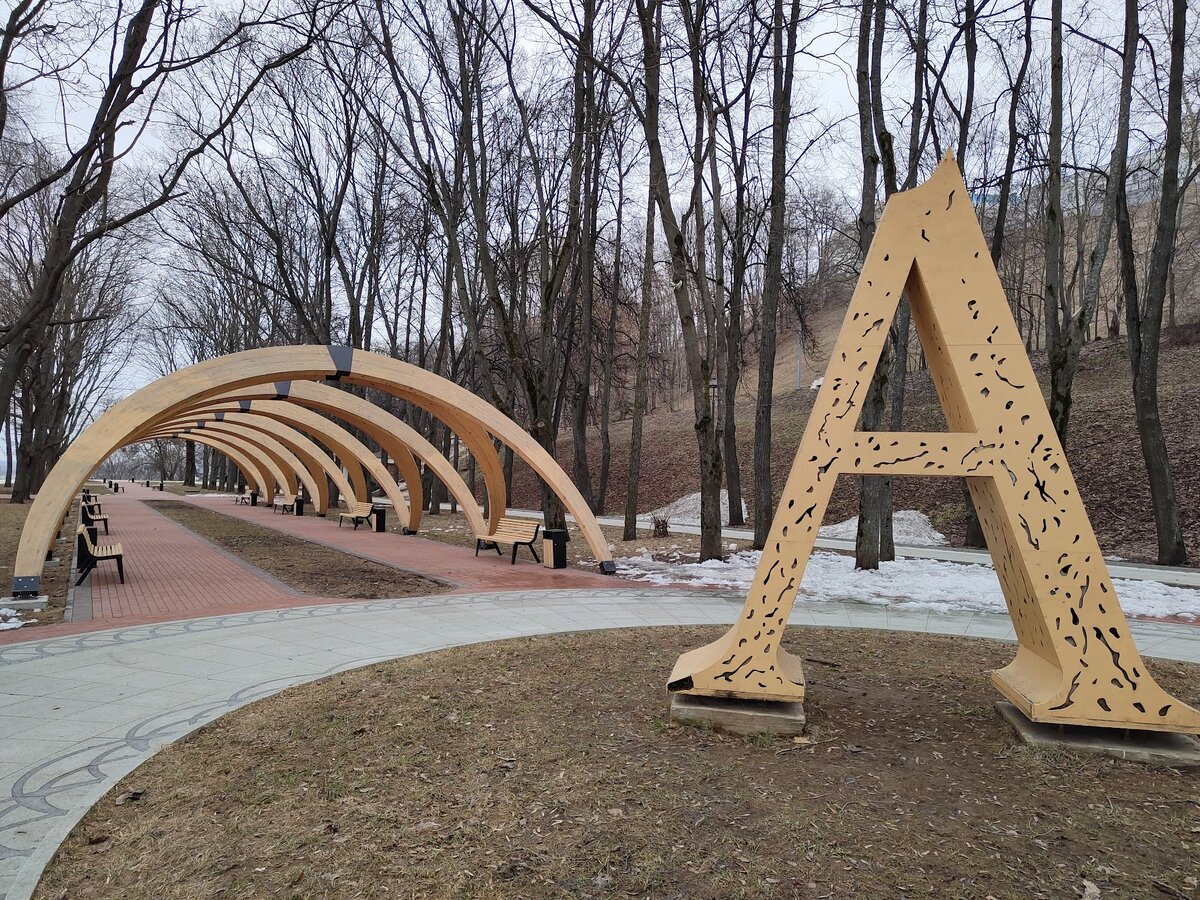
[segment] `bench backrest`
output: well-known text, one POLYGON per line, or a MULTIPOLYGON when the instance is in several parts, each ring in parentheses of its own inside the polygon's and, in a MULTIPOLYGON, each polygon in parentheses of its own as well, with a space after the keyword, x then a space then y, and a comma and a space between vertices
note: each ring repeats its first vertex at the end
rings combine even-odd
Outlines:
POLYGON ((274 501, 275 505, 293 505, 295 501, 295 495, 281 494, 275 497, 274 501))
POLYGON ((90 560, 94 560, 96 555, 96 548, 92 541, 89 529, 85 525, 80 525, 77 529, 78 539, 79 543, 78 548, 78 554, 81 559, 90 560))
POLYGON ((374 511, 373 504, 369 502, 356 502, 350 505, 349 512, 354 515, 363 517, 371 515, 374 511))
POLYGON ((495 532, 490 536, 510 540, 514 539, 520 542, 534 541, 542 524, 536 520, 514 517, 503 517, 498 520, 495 532))

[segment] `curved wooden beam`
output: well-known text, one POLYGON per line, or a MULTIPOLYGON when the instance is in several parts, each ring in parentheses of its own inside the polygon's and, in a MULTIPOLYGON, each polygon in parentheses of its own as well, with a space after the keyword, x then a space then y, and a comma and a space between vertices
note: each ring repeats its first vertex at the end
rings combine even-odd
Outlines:
POLYGON ((236 420, 247 427, 269 433, 286 446, 307 466, 312 480, 306 483, 310 500, 318 516, 326 516, 330 499, 329 482, 333 482, 341 490, 350 491, 349 483, 341 469, 323 448, 299 431, 277 422, 259 417, 247 417, 236 420))
POLYGON ((243 445, 228 441, 224 436, 191 434, 182 429, 179 433, 156 437, 142 437, 131 440, 121 446, 126 446, 146 441, 175 437, 194 441, 219 451, 228 457, 241 472, 246 482, 262 496, 266 496, 268 482, 274 477, 264 460, 256 449, 248 449, 243 445))
POLYGON ((551 487, 573 517, 605 573, 615 571, 607 540, 581 494, 552 456, 515 422, 463 387, 437 375, 381 355, 345 347, 291 346, 249 350, 202 362, 159 379, 110 408, 75 440, 59 459, 30 507, 14 564, 14 595, 27 596, 38 592, 46 552, 55 537, 57 525, 84 480, 102 460, 133 437, 156 423, 169 421, 201 400, 241 387, 272 381, 339 379, 391 393, 437 414, 446 408, 471 419, 514 451, 551 487))
MULTIPOLYGON (((298 485, 293 464, 298 467, 300 462, 285 451, 283 455, 259 442, 233 431, 213 429, 211 433, 242 451, 245 455, 258 461, 261 469, 266 476, 264 490, 259 492, 267 504, 272 503, 278 486, 287 492, 294 493, 298 485)), ((169 428, 138 437, 158 439, 179 435, 179 430, 169 428)), ((198 429, 194 428, 186 436, 191 439, 198 433, 198 429)), ((208 432, 207 428, 202 430, 208 432)))
POLYGON ((241 417, 260 419, 269 414, 280 423, 313 436, 332 451, 351 473, 351 480, 354 484, 354 496, 361 502, 370 502, 371 498, 363 472, 369 473, 392 503, 401 522, 408 521, 408 530, 415 531, 420 522, 420 509, 414 515, 400 488, 383 463, 374 453, 342 426, 306 408, 278 401, 262 401, 273 405, 255 409, 253 404, 222 403, 217 400, 209 400, 194 410, 188 410, 187 415, 215 419, 220 416, 224 421, 236 421, 241 417))
MULTIPOLYGON (((316 498, 319 515, 323 515, 329 504, 329 487, 325 483, 325 470, 322 460, 335 470, 342 483, 347 484, 341 473, 318 446, 291 428, 269 421, 265 428, 259 428, 257 421, 238 421, 222 420, 210 415, 189 415, 178 426, 191 428, 193 434, 198 431, 235 434, 264 447, 266 451, 282 450, 284 455, 279 456, 281 464, 293 469, 308 491, 308 496, 316 498)), ((294 483, 287 486, 289 493, 298 494, 294 483)), ((172 424, 159 428, 173 428, 172 424)))
MULTIPOLYGON (((408 486, 410 507, 422 508, 420 474, 413 463, 410 470, 401 461, 415 457, 428 466, 458 502, 475 533, 487 533, 488 527, 474 494, 452 463, 420 433, 397 417, 359 396, 319 383, 295 381, 287 385, 271 384, 236 390, 215 402, 251 402, 251 410, 268 415, 277 415, 275 402, 291 405, 298 404, 338 418, 359 429, 378 443, 398 464, 408 486), (287 392, 287 401, 275 401, 281 388, 287 392)), ((505 505, 504 486, 502 478, 496 496, 489 495, 490 507, 503 510, 505 505)), ((484 445, 484 452, 496 457, 489 438, 484 445)), ((463 445, 474 454, 468 442, 460 435, 463 445)))
MULTIPOLYGON (((485 530, 490 534, 507 508, 507 484, 503 466, 488 430, 446 398, 435 395, 413 395, 402 387, 396 386, 387 392, 406 400, 431 413, 457 435, 475 458, 483 478, 488 497, 489 521, 485 530)), ((314 406, 312 389, 319 388, 328 391, 329 414, 340 416, 339 404, 348 409, 357 401, 369 405, 377 418, 388 414, 357 396, 328 386, 301 381, 279 381, 252 391, 245 389, 233 392, 228 396, 290 399, 293 389, 311 398, 298 397, 305 405, 314 406)), ((428 446, 430 455, 423 458, 428 462, 435 456, 446 459, 444 455, 408 425, 400 431, 410 437, 403 442, 411 446, 428 446)), ((529 437, 516 423, 512 423, 521 434, 529 437)), ((449 489, 453 482, 442 479, 449 489)), ((392 454, 398 460, 403 457, 392 454)), ((401 422, 393 416, 392 421, 401 422)))
MULTIPOLYGON (((316 462, 296 453, 277 437, 244 424, 215 420, 201 416, 191 418, 192 435, 198 431, 233 436, 258 447, 278 463, 287 481, 278 483, 287 493, 295 497, 299 492, 299 481, 304 484, 311 496, 317 496, 318 482, 311 469, 316 468, 323 481, 324 476, 316 462)), ((171 426, 160 426, 159 434, 171 426)))

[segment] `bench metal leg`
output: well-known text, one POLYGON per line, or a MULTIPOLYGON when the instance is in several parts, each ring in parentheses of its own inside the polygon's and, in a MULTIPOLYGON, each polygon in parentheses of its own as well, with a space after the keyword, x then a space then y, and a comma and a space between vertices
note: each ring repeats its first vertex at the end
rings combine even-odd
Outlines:
POLYGON ((541 561, 532 542, 526 546, 528 546, 536 562, 540 564, 541 561))
POLYGON ((125 578, 123 568, 123 557, 119 556, 115 558, 117 565, 120 583, 125 583, 125 578))
POLYGON ((109 520, 105 519, 103 522, 105 529, 106 536, 110 534, 109 525, 109 520))
POLYGON ((515 542, 512 546, 511 563, 509 564, 515 565, 516 557, 519 545, 515 542))
POLYGON ((481 548, 482 541, 477 538, 476 542, 475 551, 475 555, 476 559, 479 555, 479 552, 481 548))
POLYGON ((74 586, 79 586, 90 573, 96 564, 92 563, 91 565, 86 565, 80 568, 78 578, 74 586))

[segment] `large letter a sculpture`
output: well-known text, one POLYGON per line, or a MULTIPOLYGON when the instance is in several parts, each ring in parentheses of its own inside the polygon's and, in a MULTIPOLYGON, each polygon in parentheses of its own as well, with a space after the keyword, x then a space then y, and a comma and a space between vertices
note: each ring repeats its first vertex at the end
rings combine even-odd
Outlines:
POLYGON ((779 505, 751 590, 738 622, 720 640, 682 655, 669 680, 671 691, 752 700, 802 701, 805 687, 800 661, 781 649, 780 642, 838 474, 965 476, 1004 592, 1019 644, 1014 661, 991 676, 996 687, 1030 719, 1040 722, 1179 732, 1200 732, 1200 713, 1167 694, 1150 676, 1136 648, 1014 321, 958 168, 949 156, 924 185, 890 198, 870 250, 779 505), (860 409, 901 295, 904 291, 950 431, 946 433, 865 433, 857 431, 860 409))

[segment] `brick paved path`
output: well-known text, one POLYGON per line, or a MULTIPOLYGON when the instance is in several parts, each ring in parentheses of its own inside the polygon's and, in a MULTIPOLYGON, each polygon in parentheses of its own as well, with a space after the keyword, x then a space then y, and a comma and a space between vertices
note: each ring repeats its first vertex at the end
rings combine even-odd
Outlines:
MULTIPOLYGON (((234 504, 229 497, 193 496, 175 497, 201 507, 365 558, 411 571, 455 586, 457 590, 467 592, 553 588, 614 588, 614 578, 584 569, 550 570, 532 560, 526 548, 520 549, 516 565, 511 565, 507 553, 501 558, 492 550, 475 557, 474 550, 412 535, 406 536, 390 533, 379 533, 363 528, 338 527, 336 514, 323 519, 309 514, 299 517, 274 513, 271 508, 234 504)), ((572 540, 581 539, 573 532, 572 540)))
POLYGON ((0 645, 98 630, 105 628, 345 601, 302 594, 256 567, 233 556, 149 506, 142 500, 179 500, 449 584, 455 593, 559 588, 615 588, 614 578, 578 569, 549 570, 527 558, 512 565, 492 552, 475 557, 472 550, 422 538, 337 527, 336 518, 299 517, 274 514, 270 508, 235 505, 229 497, 182 497, 125 482, 123 493, 100 496, 104 512, 110 516, 110 536, 100 529, 99 544, 121 543, 125 554, 126 583, 119 583, 115 563, 102 563, 74 594, 70 621, 59 624, 0 632, 0 645))
MULTIPOLYGON (((90 576, 91 610, 90 619, 106 628, 121 621, 166 616, 176 619, 227 611, 261 609, 295 604, 306 596, 232 556, 139 500, 153 495, 161 499, 170 495, 128 484, 126 493, 101 497, 104 512, 110 516, 111 536, 105 537, 101 528, 99 539, 102 544, 121 542, 125 555, 126 583, 120 584, 115 563, 102 563, 90 576)), ((86 621, 87 611, 77 597, 75 619, 86 621)))

